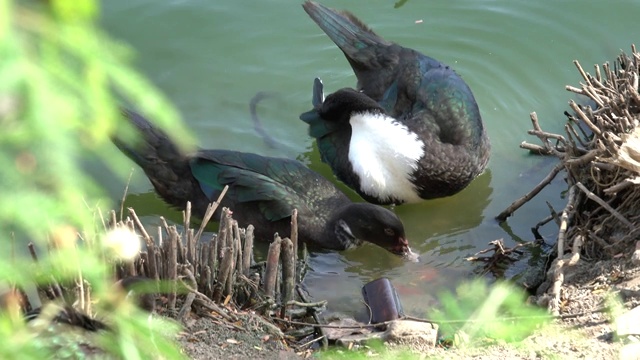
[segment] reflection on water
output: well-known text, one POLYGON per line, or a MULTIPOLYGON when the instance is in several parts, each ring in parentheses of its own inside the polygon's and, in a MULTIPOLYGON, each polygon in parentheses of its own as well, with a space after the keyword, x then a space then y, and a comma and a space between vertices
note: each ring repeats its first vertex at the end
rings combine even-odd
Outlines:
MULTIPOLYGON (((305 284, 315 298, 326 298, 335 309, 347 311, 360 308, 360 286, 380 276, 388 276, 399 290, 405 308, 418 315, 440 287, 450 288, 473 273, 475 267, 462 259, 486 247, 488 242, 502 238, 507 245, 532 240, 530 228, 549 213, 546 201, 559 210, 564 204, 557 194, 566 187, 560 178, 500 227, 492 218, 543 178, 553 164, 518 149, 521 140, 534 140, 525 133, 530 127, 529 113, 535 110, 545 131, 561 131, 568 99, 574 97, 563 89, 566 84, 578 85, 579 77, 571 60, 579 59, 584 66, 614 59, 620 49, 628 49, 635 38, 640 1, 622 0, 616 3, 572 0, 508 1, 383 1, 350 2, 325 0, 324 5, 349 9, 385 38, 419 50, 451 66, 468 82, 477 100, 492 143, 492 156, 487 171, 464 191, 452 197, 395 208, 406 227, 413 248, 422 255, 420 263, 407 263, 370 244, 355 251, 314 253, 305 284)), ((355 86, 355 78, 342 53, 305 14, 299 3, 283 0, 264 1, 196 1, 112 0, 103 2, 103 22, 109 32, 136 48, 138 67, 176 103, 202 148, 222 148, 298 158, 330 179, 336 180, 320 158, 298 115, 309 108, 313 77, 320 77, 329 89, 355 86), (247 105, 259 90, 278 95, 262 101, 257 109, 268 133, 284 146, 271 150, 254 131, 247 105)), ((169 209, 155 197, 141 171, 134 173, 128 203, 152 224, 160 214, 180 224, 181 214, 169 209)), ((555 241, 556 226, 551 224, 540 230, 548 242, 555 241)), ((120 199, 122 186, 109 185, 114 199, 120 199)), ((337 182, 355 200, 358 196, 337 182)))

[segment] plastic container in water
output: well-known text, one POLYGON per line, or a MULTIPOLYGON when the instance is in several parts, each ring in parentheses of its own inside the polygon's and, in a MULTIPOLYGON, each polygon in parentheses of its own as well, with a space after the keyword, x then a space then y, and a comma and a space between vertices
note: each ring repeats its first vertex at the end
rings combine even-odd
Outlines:
POLYGON ((396 291, 389 279, 384 277, 372 281, 364 285, 362 289, 363 298, 370 310, 371 315, 370 322, 372 324, 376 324, 397 319, 404 316, 403 309, 396 291))

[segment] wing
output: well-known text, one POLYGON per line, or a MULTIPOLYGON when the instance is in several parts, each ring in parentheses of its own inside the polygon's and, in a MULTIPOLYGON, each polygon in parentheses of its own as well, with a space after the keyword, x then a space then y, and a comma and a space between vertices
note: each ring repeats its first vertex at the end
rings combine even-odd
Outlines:
POLYGON ((302 212, 310 211, 306 206, 306 201, 301 195, 299 183, 302 176, 311 171, 305 168, 301 163, 292 160, 264 157, 254 154, 220 150, 212 150, 208 151, 201 151, 190 163, 193 175, 199 182, 203 191, 212 199, 228 184, 229 190, 227 194, 228 200, 235 203, 256 203, 259 210, 269 221, 276 221, 290 216, 293 209, 297 208, 302 212))

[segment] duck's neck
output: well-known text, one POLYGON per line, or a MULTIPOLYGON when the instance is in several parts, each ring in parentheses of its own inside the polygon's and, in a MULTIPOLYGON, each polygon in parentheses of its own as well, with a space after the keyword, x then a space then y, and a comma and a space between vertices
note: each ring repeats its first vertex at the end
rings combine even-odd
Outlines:
POLYGON ((360 179, 360 187, 363 192, 379 199, 399 203, 421 201, 412 182, 413 172, 417 169, 419 160, 424 156, 424 144, 416 134, 412 132, 404 125, 387 115, 378 113, 363 112, 352 115, 350 119, 352 130, 348 156, 354 171, 360 179))

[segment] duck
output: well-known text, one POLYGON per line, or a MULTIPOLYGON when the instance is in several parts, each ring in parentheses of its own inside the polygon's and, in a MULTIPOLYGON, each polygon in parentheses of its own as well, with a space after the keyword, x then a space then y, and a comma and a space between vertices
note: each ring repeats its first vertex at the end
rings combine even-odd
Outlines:
POLYGON ((417 262, 418 256, 410 250, 402 220, 389 209, 374 204, 353 202, 332 183, 297 160, 262 156, 257 154, 222 149, 206 150, 199 149, 191 153, 183 153, 167 134, 153 124, 141 114, 124 108, 122 113, 134 132, 135 142, 127 142, 123 136, 113 135, 112 140, 117 147, 143 170, 159 196, 169 205, 183 209, 189 201, 192 205, 192 214, 200 218, 204 217, 208 205, 216 200, 225 186, 229 187, 213 218, 219 218, 221 207, 228 207, 241 228, 253 224, 255 239, 271 241, 275 233, 286 234, 290 232, 291 214, 295 208, 298 212, 298 239, 313 248, 344 250, 355 248, 366 242, 373 243, 392 253, 417 262))
POLYGON ((490 156, 490 143, 477 103, 471 90, 462 78, 450 67, 417 51, 383 39, 351 13, 338 11, 312 1, 305 1, 302 6, 311 18, 343 52, 357 78, 357 88, 343 88, 325 97, 322 82, 317 77, 314 81, 312 100, 313 109, 300 115, 300 119, 309 125, 309 135, 316 141, 322 160, 330 166, 335 176, 369 202, 382 205, 411 203, 454 195, 465 188, 484 171, 490 156))

